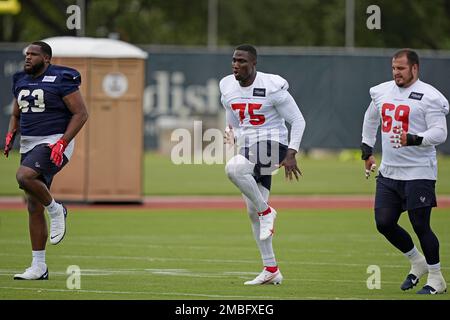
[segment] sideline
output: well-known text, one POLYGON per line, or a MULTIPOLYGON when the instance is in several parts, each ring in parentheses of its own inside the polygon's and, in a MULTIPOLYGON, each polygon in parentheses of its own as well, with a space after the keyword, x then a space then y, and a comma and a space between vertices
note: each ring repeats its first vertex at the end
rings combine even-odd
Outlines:
MULTIPOLYGON (((152 209, 245 209, 244 201, 241 196, 151 196, 143 198, 143 204, 105 203, 89 203, 65 202, 73 208, 82 209, 92 209, 96 208, 117 209, 125 208, 130 209, 143 209, 147 210, 152 209)), ((369 209, 373 208, 374 195, 350 195, 352 196, 338 195, 304 196, 286 196, 274 195, 270 197, 269 203, 272 207, 283 209, 369 209)), ((25 204, 22 197, 0 197, 0 210, 11 209, 23 209, 25 204)), ((438 196, 438 208, 450 208, 450 196, 438 196)))

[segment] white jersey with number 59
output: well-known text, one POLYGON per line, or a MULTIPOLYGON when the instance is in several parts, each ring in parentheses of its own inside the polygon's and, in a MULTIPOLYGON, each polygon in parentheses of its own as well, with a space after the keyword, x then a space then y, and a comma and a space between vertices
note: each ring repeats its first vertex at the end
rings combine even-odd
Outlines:
POLYGON ((385 82, 370 89, 370 94, 372 101, 365 114, 363 127, 362 142, 372 147, 374 146, 378 127, 381 122, 382 156, 382 161, 380 167, 380 171, 383 176, 393 179, 400 180, 427 179, 437 180, 437 163, 435 146, 446 141, 447 133, 446 116, 449 112, 449 102, 435 87, 418 80, 406 88, 398 87, 394 81, 385 82), (405 132, 423 137, 422 144, 418 146, 404 146, 400 148, 394 148, 391 139, 394 126, 401 126, 405 132))
POLYGON ((227 124, 232 126, 238 139, 238 143, 242 146, 249 146, 259 141, 266 140, 274 140, 286 145, 290 148, 298 151, 301 140, 305 127, 305 121, 296 103, 288 91, 289 86, 287 81, 278 75, 257 72, 254 82, 249 87, 242 87, 233 75, 226 76, 220 82, 221 102, 226 110, 227 124), (291 130, 290 139, 288 145, 288 131, 284 120, 291 124, 291 130))

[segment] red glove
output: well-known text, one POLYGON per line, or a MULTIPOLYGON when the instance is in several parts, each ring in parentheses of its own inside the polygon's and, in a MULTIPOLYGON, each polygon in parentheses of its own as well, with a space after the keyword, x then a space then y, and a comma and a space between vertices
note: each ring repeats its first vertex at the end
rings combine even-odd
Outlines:
POLYGON ((51 152, 50 159, 57 167, 61 166, 63 161, 63 154, 68 144, 65 140, 61 139, 60 139, 54 144, 48 146, 51 148, 51 152))
POLYGON ((9 152, 12 149, 16 133, 16 129, 15 129, 12 131, 8 132, 5 139, 4 154, 7 158, 9 154, 9 152))

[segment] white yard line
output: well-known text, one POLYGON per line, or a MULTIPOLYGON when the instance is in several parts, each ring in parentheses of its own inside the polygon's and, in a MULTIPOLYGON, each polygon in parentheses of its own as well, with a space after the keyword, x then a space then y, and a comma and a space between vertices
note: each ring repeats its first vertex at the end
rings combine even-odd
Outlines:
POLYGON ((108 294, 123 295, 141 295, 172 296, 195 297, 207 298, 228 299, 237 299, 250 300, 254 299, 273 300, 321 300, 325 299, 332 300, 369 300, 356 297, 348 297, 344 298, 338 297, 315 297, 311 296, 287 297, 261 296, 254 296, 246 295, 242 296, 238 295, 222 295, 210 294, 194 293, 172 292, 156 292, 146 291, 148 292, 140 291, 123 291, 101 290, 85 290, 81 289, 77 290, 61 289, 40 288, 10 287, 0 286, 0 289, 19 290, 34 291, 40 293, 45 292, 49 292, 80 293, 108 294))
MULTIPOLYGON (((245 279, 247 280, 257 275, 257 272, 236 271, 232 272, 222 272, 208 273, 194 272, 187 269, 81 269, 81 276, 106 276, 129 275, 148 275, 146 276, 154 275, 167 276, 186 277, 209 278, 214 278, 245 279)), ((326 282, 349 283, 356 283, 365 284, 367 280, 363 277, 365 279, 359 280, 331 279, 326 279, 326 282)), ((285 281, 308 282, 324 282, 324 279, 304 278, 285 278, 285 281)), ((18 270, 4 269, 0 269, 0 276, 10 276, 21 271, 18 270)), ((66 272, 62 271, 50 271, 50 275, 58 275, 67 276, 66 272)), ((397 284, 397 282, 391 281, 382 281, 383 284, 397 284)))
MULTIPOLYGON (((256 260, 241 260, 219 259, 205 259, 183 258, 150 257, 136 256, 105 256, 97 255, 93 256, 89 255, 58 255, 59 259, 63 258, 68 259, 92 259, 95 261, 99 261, 100 259, 109 260, 131 260, 157 262, 178 262, 201 263, 211 263, 215 264, 228 263, 237 264, 235 263, 250 264, 254 264, 256 260)), ((361 267, 366 268, 371 264, 377 264, 373 261, 366 263, 349 263, 329 262, 283 261, 282 265, 301 265, 326 266, 330 265, 336 267, 361 267)), ((23 257, 28 257, 30 254, 18 254, 0 253, 0 256, 23 257)), ((383 268, 397 268, 404 269, 405 265, 382 265, 383 268)), ((450 267, 441 267, 441 269, 446 270, 450 269, 450 267)))

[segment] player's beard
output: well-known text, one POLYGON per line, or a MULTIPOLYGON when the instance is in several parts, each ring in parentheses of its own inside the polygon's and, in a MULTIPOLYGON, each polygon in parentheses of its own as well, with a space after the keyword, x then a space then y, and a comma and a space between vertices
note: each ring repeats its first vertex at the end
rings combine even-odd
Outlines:
POLYGON ((24 67, 24 71, 28 74, 36 74, 40 72, 45 66, 45 65, 44 61, 41 61, 41 62, 34 65, 29 68, 28 69, 25 65, 24 67))
POLYGON ((398 83, 396 79, 395 81, 398 87, 406 87, 410 85, 414 77, 414 76, 411 69, 407 77, 407 78, 402 77, 402 78, 400 79, 404 81, 400 83, 398 83))

